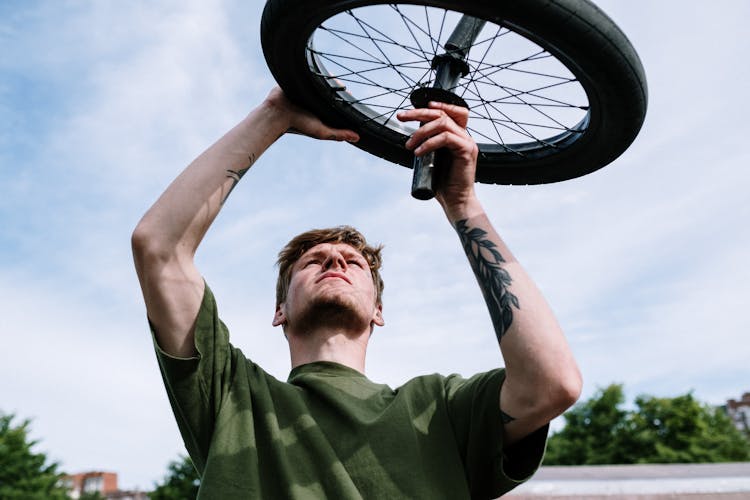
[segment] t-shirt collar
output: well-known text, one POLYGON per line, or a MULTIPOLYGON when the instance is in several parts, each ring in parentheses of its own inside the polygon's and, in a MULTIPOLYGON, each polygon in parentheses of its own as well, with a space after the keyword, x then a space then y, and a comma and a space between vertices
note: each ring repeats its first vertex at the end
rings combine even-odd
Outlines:
POLYGON ((364 374, 352 368, 339 363, 328 361, 317 361, 297 366, 291 370, 287 381, 291 383, 294 379, 307 374, 315 374, 335 376, 341 376, 361 378, 367 378, 364 374))

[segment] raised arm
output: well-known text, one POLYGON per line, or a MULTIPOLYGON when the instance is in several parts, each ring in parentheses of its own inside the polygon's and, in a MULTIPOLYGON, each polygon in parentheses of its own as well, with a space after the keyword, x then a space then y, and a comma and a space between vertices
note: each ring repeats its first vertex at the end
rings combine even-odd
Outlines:
POLYGON ((237 125, 191 163, 170 185, 139 222, 132 236, 132 245, 135 265, 146 305, 147 313, 161 348, 173 356, 188 357, 195 354, 193 335, 194 324, 204 292, 204 282, 194 263, 194 255, 203 237, 235 186, 266 149, 289 129, 321 139, 357 141, 355 132, 328 128, 314 117, 291 104, 279 89, 274 89, 262 103, 237 125))
POLYGON ((539 290, 512 254, 491 224, 475 194, 474 185, 478 147, 466 131, 469 110, 448 104, 431 103, 429 108, 411 110, 399 114, 399 119, 406 121, 417 120, 424 123, 405 144, 418 155, 444 147, 451 151, 453 158, 452 165, 436 195, 449 221, 457 232, 485 299, 505 363, 506 377, 500 397, 500 406, 505 422, 505 445, 512 444, 547 423, 574 403, 579 396, 582 382, 577 365, 553 313, 539 290))

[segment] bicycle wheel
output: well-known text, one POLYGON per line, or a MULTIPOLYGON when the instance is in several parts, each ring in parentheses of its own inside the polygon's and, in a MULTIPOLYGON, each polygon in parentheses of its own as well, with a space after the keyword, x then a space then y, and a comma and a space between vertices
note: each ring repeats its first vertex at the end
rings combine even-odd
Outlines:
POLYGON ((476 178, 478 182, 501 184, 540 184, 575 178, 601 168, 616 159, 634 141, 646 114, 647 88, 642 64, 625 34, 600 10, 587 0, 525 0, 497 2, 478 0, 414 0, 392 3, 381 0, 267 0, 261 24, 261 40, 268 67, 289 98, 333 126, 351 128, 360 134, 359 148, 398 164, 411 167, 413 155, 402 145, 414 129, 394 119, 396 111, 411 107, 409 96, 414 89, 432 85, 435 76, 431 61, 447 51, 443 45, 463 13, 487 21, 465 59, 470 71, 452 90, 470 104, 469 132, 477 142, 480 150, 476 178))

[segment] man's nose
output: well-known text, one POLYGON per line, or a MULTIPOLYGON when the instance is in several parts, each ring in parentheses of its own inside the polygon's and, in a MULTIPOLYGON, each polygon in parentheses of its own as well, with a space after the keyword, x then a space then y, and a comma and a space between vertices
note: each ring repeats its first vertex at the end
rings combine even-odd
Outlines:
POLYGON ((326 258, 323 266, 325 270, 334 269, 339 269, 346 270, 346 261, 340 253, 336 252, 331 252, 326 258))

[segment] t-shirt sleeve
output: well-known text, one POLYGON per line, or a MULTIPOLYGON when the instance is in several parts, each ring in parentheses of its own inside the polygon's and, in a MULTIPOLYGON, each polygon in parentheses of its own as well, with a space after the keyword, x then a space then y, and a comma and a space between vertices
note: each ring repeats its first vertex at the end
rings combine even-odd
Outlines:
POLYGON ((530 478, 540 465, 544 455, 548 425, 544 426, 515 444, 509 449, 503 449, 503 426, 499 404, 500 393, 505 374, 503 368, 476 375, 468 379, 453 375, 446 379, 446 403, 453 430, 463 461, 472 498, 483 499, 497 498, 530 478))
POLYGON ((219 318, 215 299, 209 287, 205 285, 204 295, 195 323, 195 345, 198 355, 190 358, 177 358, 166 353, 158 346, 152 325, 151 328, 157 358, 170 403, 187 450, 200 474, 204 469, 218 411, 230 385, 233 366, 234 349, 229 343, 229 331, 219 318))

